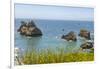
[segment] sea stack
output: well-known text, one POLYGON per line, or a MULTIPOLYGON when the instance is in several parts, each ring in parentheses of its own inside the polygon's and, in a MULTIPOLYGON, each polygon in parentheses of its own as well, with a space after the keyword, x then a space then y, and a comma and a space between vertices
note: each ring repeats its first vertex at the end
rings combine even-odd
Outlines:
POLYGON ((93 48, 93 43, 91 42, 85 42, 87 43, 83 43, 80 47, 83 49, 89 49, 93 48))
POLYGON ((83 37, 87 39, 87 40, 91 40, 90 36, 90 32, 89 31, 85 29, 81 29, 79 35, 81 37, 83 37))
POLYGON ((68 41, 72 40, 73 41, 77 41, 77 39, 75 33, 72 31, 70 32, 66 35, 64 35, 60 38, 67 40, 68 41))
POLYGON ((34 37, 38 36, 42 36, 42 32, 41 31, 35 24, 33 20, 26 22, 25 21, 21 21, 21 25, 18 30, 18 31, 21 35, 34 37))

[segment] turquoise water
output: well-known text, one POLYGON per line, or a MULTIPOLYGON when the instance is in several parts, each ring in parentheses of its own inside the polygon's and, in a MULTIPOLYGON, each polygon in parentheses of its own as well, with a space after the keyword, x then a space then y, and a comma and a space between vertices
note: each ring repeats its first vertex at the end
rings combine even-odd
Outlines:
POLYGON ((68 32, 73 31, 78 35, 79 31, 81 30, 79 29, 86 29, 90 31, 92 35, 91 36, 93 39, 94 35, 93 37, 94 27, 94 23, 91 21, 72 21, 64 20, 66 21, 60 20, 34 20, 36 25, 37 25, 38 29, 39 27, 43 33, 43 36, 39 37, 29 37, 21 36, 17 31, 17 30, 20 26, 21 24, 19 23, 23 20, 27 20, 26 21, 30 19, 15 19, 15 47, 17 47, 24 50, 24 51, 26 50, 30 50, 34 49, 38 51, 49 49, 51 49, 57 51, 58 51, 59 48, 63 48, 66 52, 72 52, 77 50, 84 41, 84 40, 79 39, 79 37, 77 36, 78 41, 76 42, 69 42, 63 39, 61 39, 61 37, 63 34, 67 34, 68 32), (63 30, 64 28, 64 32, 63 30))

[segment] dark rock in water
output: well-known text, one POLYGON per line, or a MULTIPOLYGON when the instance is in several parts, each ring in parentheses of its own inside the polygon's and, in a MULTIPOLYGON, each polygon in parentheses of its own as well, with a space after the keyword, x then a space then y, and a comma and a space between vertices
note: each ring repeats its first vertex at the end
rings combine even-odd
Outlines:
POLYGON ((81 29, 79 35, 81 37, 83 37, 89 40, 91 39, 90 36, 90 32, 84 29, 81 29))
POLYGON ((27 22, 23 21, 22 20, 20 28, 18 29, 18 33, 19 31, 21 35, 29 36, 33 37, 38 36, 42 36, 42 33, 40 29, 38 28, 37 27, 34 22, 34 21, 27 22))
POLYGON ((83 44, 80 46, 82 49, 89 49, 93 48, 93 43, 89 42, 87 42, 83 44))
POLYGON ((70 32, 66 35, 64 35, 60 38, 67 40, 68 41, 72 40, 73 41, 77 41, 77 39, 75 33, 72 31, 70 32))

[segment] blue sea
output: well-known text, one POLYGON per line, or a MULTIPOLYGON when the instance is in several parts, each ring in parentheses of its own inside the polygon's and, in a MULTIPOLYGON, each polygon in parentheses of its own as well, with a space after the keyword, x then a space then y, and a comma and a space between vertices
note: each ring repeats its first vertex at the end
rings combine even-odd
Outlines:
POLYGON ((24 50, 24 51, 27 50, 32 50, 34 49, 38 51, 49 49, 51 49, 55 51, 58 51, 58 49, 63 48, 66 52, 70 52, 77 51, 80 47, 80 46, 84 41, 85 40, 80 40, 78 36, 78 35, 80 31, 80 29, 86 29, 90 31, 91 32, 91 36, 92 40, 94 37, 93 32, 94 34, 94 22, 92 21, 80 21, 64 20, 37 20, 39 19, 35 20, 34 21, 38 28, 42 31, 43 35, 44 36, 38 37, 27 37, 20 35, 17 31, 17 30, 20 26, 21 24, 20 22, 25 20, 26 21, 31 20, 29 19, 15 19, 15 39, 14 37, 15 41, 15 47, 17 47, 24 50), (63 39, 61 39, 61 36, 66 34, 71 31, 74 31, 77 36, 78 41, 74 42, 69 42, 63 39), (64 32, 63 30, 64 28, 64 32))

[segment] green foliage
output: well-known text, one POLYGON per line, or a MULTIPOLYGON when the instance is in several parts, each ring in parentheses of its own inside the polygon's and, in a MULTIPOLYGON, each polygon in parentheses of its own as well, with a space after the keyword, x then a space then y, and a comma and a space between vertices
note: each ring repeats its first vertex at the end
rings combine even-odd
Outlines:
POLYGON ((41 53, 36 53, 36 51, 34 50, 28 52, 28 50, 23 56, 23 60, 21 61, 25 64, 41 64, 52 63, 56 63, 69 62, 74 62, 87 61, 93 61, 94 59, 94 53, 77 53, 79 52, 73 53, 65 53, 61 48, 59 52, 60 53, 57 53, 49 49, 48 49, 44 51, 39 52, 41 53))

